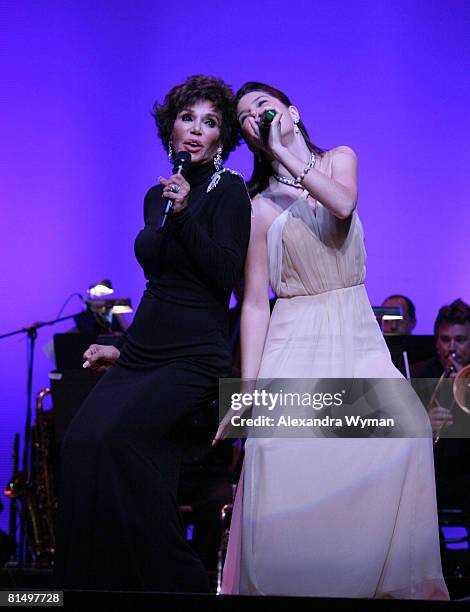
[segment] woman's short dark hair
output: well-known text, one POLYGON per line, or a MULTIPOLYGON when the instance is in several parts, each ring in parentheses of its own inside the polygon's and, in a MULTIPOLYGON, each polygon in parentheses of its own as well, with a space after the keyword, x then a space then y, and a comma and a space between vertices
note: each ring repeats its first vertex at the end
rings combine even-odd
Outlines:
MULTIPOLYGON (((260 150, 254 153, 254 164, 252 176, 247 183, 247 187, 249 192, 252 197, 266 189, 269 183, 269 179, 274 173, 270 162, 260 150)), ((245 83, 236 93, 234 99, 234 105, 235 111, 238 104, 242 97, 249 93, 260 91, 264 92, 274 97, 287 107, 291 106, 292 104, 288 96, 281 91, 269 85, 259 82, 251 81, 245 83)), ((321 157, 325 154, 325 150, 312 143, 303 122, 300 120, 297 125, 310 151, 321 157)))
POLYGON ((174 123, 179 112, 184 108, 190 107, 199 101, 204 100, 210 101, 216 110, 221 114, 222 120, 220 129, 223 151, 222 156, 224 160, 236 147, 240 141, 235 110, 232 103, 233 97, 233 89, 221 79, 206 75, 195 75, 190 77, 183 83, 172 88, 165 97, 162 105, 155 101, 152 114, 155 120, 159 136, 165 149, 168 150, 174 123))
POLYGON ((470 306, 460 299, 457 299, 449 305, 444 306, 440 309, 434 325, 434 334, 436 338, 438 337, 440 328, 443 325, 470 325, 470 306))

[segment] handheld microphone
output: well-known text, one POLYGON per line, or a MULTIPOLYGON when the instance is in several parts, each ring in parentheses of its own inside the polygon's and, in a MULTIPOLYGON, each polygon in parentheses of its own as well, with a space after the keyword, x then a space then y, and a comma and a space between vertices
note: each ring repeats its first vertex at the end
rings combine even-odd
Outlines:
POLYGON ((269 129, 270 126, 276 114, 277 114, 275 110, 267 110, 263 115, 260 122, 259 126, 263 129, 269 129))
POLYGON ((276 110, 267 110, 263 115, 259 124, 259 131, 261 138, 265 142, 267 142, 269 137, 269 130, 273 121, 273 120, 276 115, 276 110))
MULTIPOLYGON (((180 151, 176 156, 174 160, 173 170, 173 174, 179 174, 185 176, 191 164, 191 156, 189 152, 185 151, 180 151)), ((174 200, 167 198, 164 209, 162 213, 162 220, 160 228, 164 227, 167 219, 170 214, 173 210, 174 206, 174 200)))

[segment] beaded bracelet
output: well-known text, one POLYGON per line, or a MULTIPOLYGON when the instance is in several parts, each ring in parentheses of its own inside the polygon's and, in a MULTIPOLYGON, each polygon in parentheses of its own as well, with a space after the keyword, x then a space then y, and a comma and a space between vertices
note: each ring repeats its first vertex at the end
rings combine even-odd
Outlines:
POLYGON ((301 174, 295 179, 280 175, 276 173, 273 173, 274 178, 279 182, 293 187, 300 188, 300 182, 304 179, 306 174, 315 166, 316 160, 315 154, 311 151, 309 162, 301 174))
POLYGON ((316 162, 316 158, 312 151, 310 161, 298 177, 295 178, 295 183, 300 184, 301 182, 312 168, 314 167, 316 162))

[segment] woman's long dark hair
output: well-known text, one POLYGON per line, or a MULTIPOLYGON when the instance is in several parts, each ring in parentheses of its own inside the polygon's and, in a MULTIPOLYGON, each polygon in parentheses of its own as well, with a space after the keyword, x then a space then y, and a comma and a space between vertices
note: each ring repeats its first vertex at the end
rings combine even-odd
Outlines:
MULTIPOLYGON (((252 176, 247 183, 247 187, 251 197, 253 197, 268 187, 269 183, 269 179, 274 173, 271 163, 262 151, 256 151, 254 154, 254 164, 252 176)), ((245 83, 237 92, 234 97, 234 105, 236 110, 238 103, 242 97, 249 93, 256 91, 264 92, 276 98, 283 104, 288 107, 292 105, 291 101, 284 93, 277 89, 263 83, 251 81, 245 83)), ((310 151, 321 157, 325 154, 325 150, 312 143, 303 122, 300 120, 297 125, 310 151)))

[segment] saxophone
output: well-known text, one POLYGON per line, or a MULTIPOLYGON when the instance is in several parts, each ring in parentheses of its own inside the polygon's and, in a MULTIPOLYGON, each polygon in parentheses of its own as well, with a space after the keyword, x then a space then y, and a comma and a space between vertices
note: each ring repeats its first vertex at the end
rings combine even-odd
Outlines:
POLYGON ((6 488, 5 493, 15 506, 19 500, 26 519, 29 555, 34 566, 49 567, 53 565, 55 549, 55 520, 57 508, 57 499, 54 493, 54 480, 52 467, 53 433, 51 410, 44 411, 44 398, 52 392, 47 388, 39 392, 36 399, 36 420, 32 430, 32 440, 31 471, 26 473, 22 471, 15 471, 6 488))

